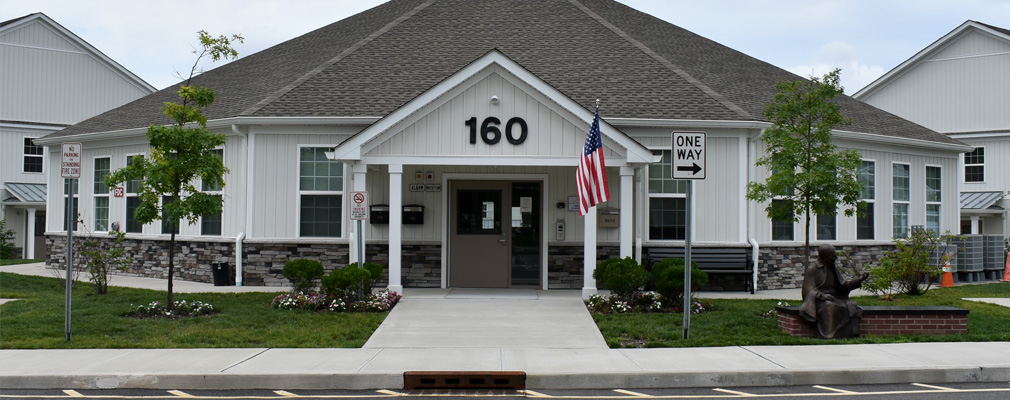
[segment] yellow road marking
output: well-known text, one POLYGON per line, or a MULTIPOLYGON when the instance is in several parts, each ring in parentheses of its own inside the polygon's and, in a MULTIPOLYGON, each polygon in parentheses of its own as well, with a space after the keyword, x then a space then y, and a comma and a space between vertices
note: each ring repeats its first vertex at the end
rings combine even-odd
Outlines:
POLYGON ((524 392, 528 398, 529 397, 547 398, 554 397, 552 396, 546 395, 535 391, 529 390, 524 390, 524 392))
POLYGON ((384 389, 382 390, 378 390, 375 392, 382 394, 393 396, 404 396, 405 394, 389 390, 384 389))
POLYGON ((197 397, 181 391, 177 390, 170 390, 167 392, 178 397, 187 398, 197 398, 197 397))
POLYGON ((912 383, 912 385, 926 388, 939 390, 948 391, 959 391, 956 389, 932 385, 923 384, 917 383, 912 383))
POLYGON ((274 393, 281 396, 288 397, 301 397, 301 396, 282 390, 275 390, 274 393))
POLYGON ((745 397, 753 397, 757 396, 757 395, 749 393, 718 388, 715 388, 712 390, 722 392, 724 393, 733 394, 745 397))
POLYGON ((70 397, 77 397, 81 398, 85 397, 84 395, 74 390, 64 390, 62 391, 70 397))
POLYGON ((834 392, 848 394, 858 394, 858 392, 856 392, 845 390, 834 388, 818 385, 814 385, 813 388, 815 388, 834 392))
POLYGON ((649 398, 656 397, 654 396, 642 393, 632 391, 621 389, 614 389, 613 391, 615 392, 624 394, 635 397, 649 398))

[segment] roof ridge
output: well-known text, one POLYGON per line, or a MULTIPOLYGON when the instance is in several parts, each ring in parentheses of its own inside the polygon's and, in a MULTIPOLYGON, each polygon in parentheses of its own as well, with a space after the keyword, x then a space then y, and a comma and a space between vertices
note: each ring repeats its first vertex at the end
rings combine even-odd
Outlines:
POLYGON ((355 51, 393 28, 435 2, 437 0, 427 0, 415 7, 371 34, 352 45, 334 57, 321 64, 289 84, 276 91, 237 115, 242 116, 250 116, 284 95, 343 59, 355 51))
POLYGON ((740 116, 746 118, 753 118, 755 117, 741 107, 730 101, 716 91, 657 53, 643 43, 634 38, 583 4, 578 0, 567 0, 573 5, 622 38, 662 65, 705 93, 707 95, 740 116))

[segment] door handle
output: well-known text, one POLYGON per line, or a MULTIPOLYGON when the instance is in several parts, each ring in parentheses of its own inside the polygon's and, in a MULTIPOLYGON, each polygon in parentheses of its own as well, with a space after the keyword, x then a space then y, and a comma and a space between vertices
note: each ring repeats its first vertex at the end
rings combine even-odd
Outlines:
POLYGON ((506 239, 504 238, 498 240, 499 243, 504 246, 506 243, 506 239))

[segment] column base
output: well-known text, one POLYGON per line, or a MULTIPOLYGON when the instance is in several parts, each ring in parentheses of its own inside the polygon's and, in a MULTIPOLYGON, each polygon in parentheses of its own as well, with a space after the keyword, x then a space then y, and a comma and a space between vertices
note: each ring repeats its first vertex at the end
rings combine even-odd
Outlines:
POLYGON ((388 285, 387 290, 398 293, 402 296, 403 294, 403 286, 401 285, 388 285))
POLYGON ((594 287, 584 287, 582 290, 582 296, 584 300, 588 300, 592 295, 594 295, 598 294, 598 289, 594 287))

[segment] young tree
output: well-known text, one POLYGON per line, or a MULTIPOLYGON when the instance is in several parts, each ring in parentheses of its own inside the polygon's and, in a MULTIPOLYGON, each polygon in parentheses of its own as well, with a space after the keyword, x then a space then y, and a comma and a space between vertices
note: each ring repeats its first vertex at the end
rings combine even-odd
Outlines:
POLYGON ((833 128, 851 123, 842 115, 839 105, 833 102, 835 96, 842 94, 843 90, 839 83, 840 70, 836 69, 820 78, 813 77, 809 80, 782 81, 777 84, 778 91, 773 102, 765 106, 764 115, 773 125, 762 133, 761 140, 766 144, 765 155, 757 160, 755 164, 771 170, 773 174, 763 182, 749 182, 747 189, 747 199, 769 203, 765 210, 768 216, 775 220, 799 221, 801 217, 805 220, 805 245, 806 265, 810 267, 810 227, 812 215, 831 216, 836 214, 839 204, 843 206, 845 215, 852 216, 862 204, 857 172, 861 160, 858 152, 854 150, 838 151, 831 141, 833 128), (770 201, 774 199, 785 201, 778 203, 770 201))
POLYGON ((223 175, 229 171, 213 149, 224 144, 226 136, 206 129, 207 118, 202 114, 202 110, 212 104, 216 94, 212 88, 191 85, 193 77, 198 74, 198 64, 203 57, 208 56, 214 61, 237 57, 238 53, 231 45, 233 41, 243 42, 244 38, 238 35, 213 37, 201 29, 198 33, 200 45, 193 53, 198 55, 184 83, 180 85, 178 92, 182 103, 165 102, 160 111, 172 121, 169 125, 150 125, 146 134, 151 148, 149 157, 135 159, 125 168, 118 170, 106 177, 106 184, 112 186, 133 180, 141 180, 139 192, 140 203, 134 215, 140 223, 145 224, 162 218, 169 227, 170 235, 168 270, 168 307, 173 308, 173 281, 176 238, 180 220, 187 219, 190 224, 195 224, 202 215, 220 213, 222 198, 201 192, 196 186, 196 178, 200 178, 203 185, 220 187, 224 185, 223 175))

